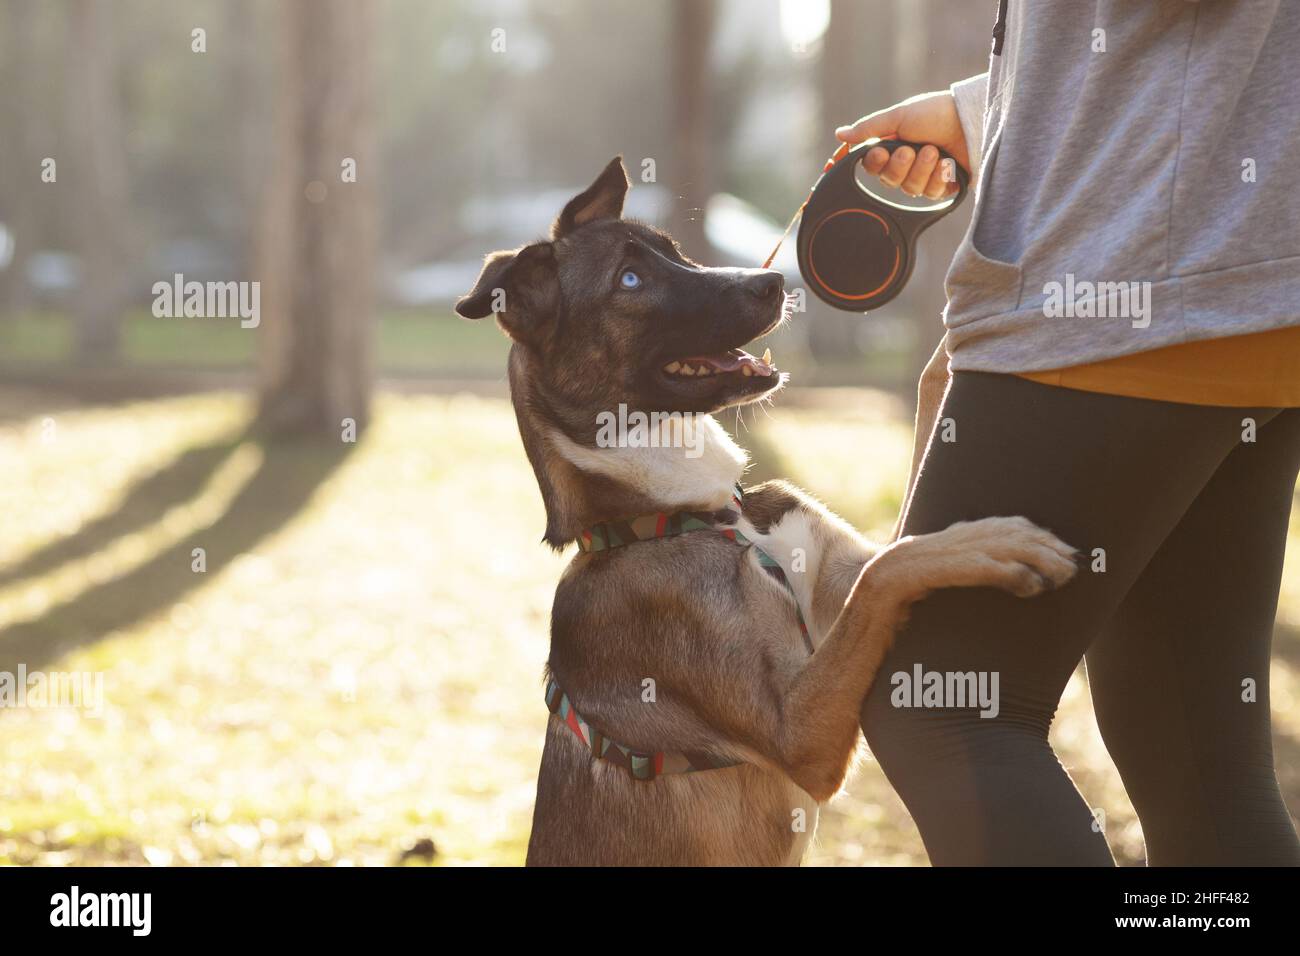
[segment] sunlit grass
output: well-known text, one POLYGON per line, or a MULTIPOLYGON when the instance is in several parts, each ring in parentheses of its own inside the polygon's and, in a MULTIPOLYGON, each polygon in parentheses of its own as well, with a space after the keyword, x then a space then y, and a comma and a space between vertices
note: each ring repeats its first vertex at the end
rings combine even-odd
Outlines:
MULTIPOLYGON (((410 841, 432 836, 445 863, 510 863, 522 859, 545 712, 539 701, 550 592, 561 563, 540 546, 540 504, 519 492, 532 479, 518 450, 513 420, 499 402, 454 399, 380 401, 377 423, 353 457, 327 478, 295 518, 222 571, 205 577, 183 600, 152 608, 142 619, 56 661, 59 671, 106 670, 107 707, 99 720, 67 711, 11 710, 0 715, 0 860, 15 862, 394 862, 410 841)), ((35 526, 0 546, 0 571, 116 504, 132 481, 239 421, 247 406, 235 396, 153 402, 107 419, 97 410, 60 414, 58 438, 46 445, 28 421, 0 428, 0 440, 11 453, 10 489, 36 505, 12 511, 35 526), (227 426, 205 430, 173 427, 197 412, 227 426), (133 459, 134 467, 96 468, 112 446, 133 459), (47 497, 66 515, 51 522, 38 504, 47 497)), ((45 604, 76 596, 51 588, 57 572, 7 588, 21 608, 30 592, 46 591, 45 604)), ((195 545, 202 547, 204 519, 186 523, 195 545)))
MULTIPOLYGON (((4 471, 6 534, 0 537, 0 657, 25 621, 55 618, 88 639, 44 665, 48 669, 105 672, 106 707, 99 718, 70 711, 0 711, 0 863, 391 864, 422 837, 434 840, 442 865, 522 863, 546 712, 539 695, 551 594, 566 561, 541 545, 542 508, 506 401, 464 396, 382 397, 373 426, 352 454, 327 468, 305 451, 253 444, 240 436, 251 407, 241 395, 217 394, 105 407, 68 408, 0 391, 0 466, 4 471), (241 495, 274 455, 275 488, 307 469, 306 493, 281 515, 268 495, 241 495), (60 553, 14 580, 35 554, 90 536, 91 554, 60 553), (220 551, 244 525, 260 529, 240 554, 221 556, 220 551), (189 577, 190 547, 210 549, 210 571, 189 577), (131 489, 161 468, 171 470, 143 499, 131 489), (128 594, 102 598, 102 579, 132 581, 128 594)), ((858 391, 820 402, 815 395, 748 416, 740 439, 755 451, 757 477, 779 472, 807 487, 860 526, 880 534, 891 526, 910 450, 910 427, 896 403, 858 391)), ((825 814, 808 863, 924 863, 919 836, 877 767, 869 761, 825 814)), ((1053 740, 1090 805, 1106 809, 1111 845, 1124 863, 1141 860, 1140 832, 1097 734, 1083 680, 1076 675, 1062 704, 1053 740)), ((1274 667, 1274 707, 1282 730, 1300 736, 1297 677, 1285 663, 1274 667)), ((1300 605, 1300 572, 1289 562, 1282 617, 1294 621, 1300 605)))
MULTIPOLYGON (((378 315, 375 348, 377 365, 385 373, 437 372, 464 378, 502 379, 508 343, 504 336, 457 317, 448 308, 428 309, 392 309, 378 315)), ((243 329, 238 319, 202 318, 155 318, 147 309, 130 312, 123 325, 122 363, 136 368, 163 367, 214 369, 252 368, 258 337, 257 329, 243 329)), ((31 363, 59 363, 67 360, 73 349, 72 326, 65 315, 45 311, 0 322, 0 363, 17 367, 31 363)))
POLYGON ((225 513, 235 495, 257 468, 262 452, 253 442, 244 442, 212 474, 206 486, 191 500, 170 508, 150 525, 123 535, 104 548, 70 560, 42 576, 39 588, 22 581, 7 587, 0 583, 0 628, 9 626, 19 619, 39 616, 52 605, 72 600, 88 586, 103 583, 138 567, 159 551, 194 536, 225 513))

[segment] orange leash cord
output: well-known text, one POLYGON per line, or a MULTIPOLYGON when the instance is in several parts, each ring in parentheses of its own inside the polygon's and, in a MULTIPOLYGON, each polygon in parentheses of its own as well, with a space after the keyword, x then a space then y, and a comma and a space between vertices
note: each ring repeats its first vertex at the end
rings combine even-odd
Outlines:
MULTIPOLYGON (((771 265, 794 225, 801 215, 812 197, 812 189, 789 221, 772 251, 760 268, 769 269, 771 265)), ((842 143, 824 165, 822 173, 823 175, 845 156, 852 147, 850 143, 842 143)))

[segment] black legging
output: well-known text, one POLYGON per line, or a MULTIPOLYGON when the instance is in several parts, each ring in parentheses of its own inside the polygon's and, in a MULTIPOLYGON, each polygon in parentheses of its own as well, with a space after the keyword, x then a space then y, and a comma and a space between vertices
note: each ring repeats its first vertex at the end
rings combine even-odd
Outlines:
POLYGON ((1038 384, 1012 376, 959 372, 953 377, 905 519, 903 534, 935 532, 956 521, 999 515, 1025 515, 1081 550, 1080 574, 1062 590, 1025 601, 988 588, 938 591, 916 606, 861 713, 871 750, 908 806, 934 864, 1113 864, 1104 836, 1047 741, 1060 694, 1084 654, 1098 725, 1143 826, 1150 865, 1300 864, 1300 842, 1280 794, 1273 763, 1268 689, 1270 646, 1290 510, 1300 458, 1300 409, 1248 409, 1196 406, 1094 394, 1038 384), (999 672, 1000 713, 990 720, 974 709, 893 707, 891 676, 920 663, 927 672, 999 672), (1105 572, 1093 572, 1094 549, 1104 549, 1105 572), (1256 423, 1255 441, 1243 441, 1244 418, 1256 423), (1254 703, 1243 700, 1249 679, 1257 688, 1254 703))

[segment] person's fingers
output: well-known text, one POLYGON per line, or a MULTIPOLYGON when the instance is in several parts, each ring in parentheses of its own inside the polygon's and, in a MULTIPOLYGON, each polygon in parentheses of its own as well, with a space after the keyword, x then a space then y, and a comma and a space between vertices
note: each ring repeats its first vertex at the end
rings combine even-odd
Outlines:
POLYGON ((918 197, 923 194, 939 162, 938 150, 932 144, 921 147, 916 159, 900 185, 901 190, 907 195, 913 197, 918 197))
POLYGON ((880 181, 889 187, 896 187, 900 185, 910 170, 915 160, 915 154, 911 147, 905 146, 899 146, 894 151, 886 166, 879 175, 880 181))
POLYGON ((895 134, 900 118, 900 108, 892 107, 861 118, 854 123, 839 127, 836 131, 837 138, 846 143, 857 144, 873 138, 887 138, 895 134))
POLYGON ((890 153, 884 147, 874 147, 869 149, 864 160, 863 165, 864 169, 871 175, 878 175, 885 167, 890 157, 890 153))
POLYGON ((954 179, 955 171, 950 168, 950 161, 945 160, 937 164, 924 190, 924 195, 931 200, 940 200, 956 193, 958 187, 954 179))

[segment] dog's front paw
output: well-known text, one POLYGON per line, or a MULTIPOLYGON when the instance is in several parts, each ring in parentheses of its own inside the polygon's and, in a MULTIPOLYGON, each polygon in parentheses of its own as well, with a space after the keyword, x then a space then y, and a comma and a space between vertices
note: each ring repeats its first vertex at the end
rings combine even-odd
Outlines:
POLYGON ((883 550, 868 568, 874 581, 878 581, 902 602, 915 601, 936 589, 954 587, 995 587, 1025 598, 1065 584, 1076 574, 1075 549, 1024 517, 994 517, 957 523, 939 532, 901 539, 883 550))
POLYGON ((996 587, 1021 597, 1030 597, 1065 584, 1077 573, 1076 550, 1051 533, 1023 517, 994 517, 955 524, 940 534, 944 536, 953 535, 954 541, 973 561, 971 585, 996 587))

